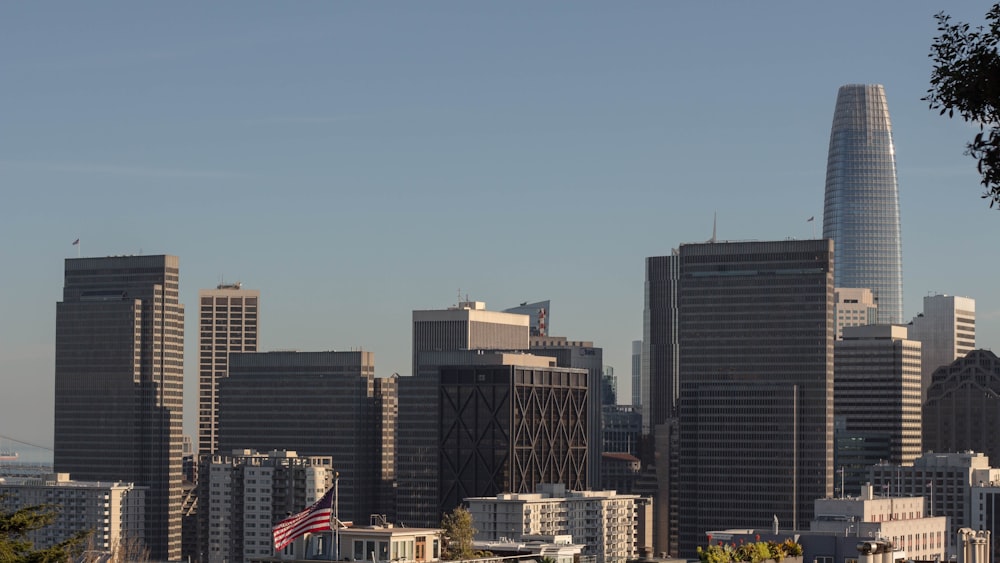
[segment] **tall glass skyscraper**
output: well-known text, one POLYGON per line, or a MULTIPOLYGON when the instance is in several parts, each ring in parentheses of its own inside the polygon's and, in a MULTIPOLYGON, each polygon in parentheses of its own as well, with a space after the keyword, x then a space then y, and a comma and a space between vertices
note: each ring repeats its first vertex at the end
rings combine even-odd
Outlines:
POLYGON ((902 261, 898 189, 891 124, 883 85, 850 84, 839 89, 830 137, 825 193, 823 236, 835 240, 835 286, 845 288, 871 288, 878 304, 878 323, 903 323, 902 261))

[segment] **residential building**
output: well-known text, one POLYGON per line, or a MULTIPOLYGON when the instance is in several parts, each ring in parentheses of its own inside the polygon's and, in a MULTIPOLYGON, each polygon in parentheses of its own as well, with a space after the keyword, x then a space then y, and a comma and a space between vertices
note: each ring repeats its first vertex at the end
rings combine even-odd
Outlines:
POLYGON ((844 327, 852 327, 878 324, 877 315, 877 305, 874 300, 874 295, 871 289, 865 288, 835 288, 834 295, 835 295, 834 312, 836 327, 836 338, 841 340, 844 327))
POLYGON ((981 453, 971 452, 956 453, 925 453, 910 464, 896 465, 887 463, 874 466, 870 469, 871 484, 888 495, 903 496, 921 496, 928 500, 928 512, 930 516, 948 516, 945 552, 948 558, 957 553, 955 541, 960 528, 969 527, 973 521, 974 502, 972 495, 972 487, 980 483, 1000 482, 1000 469, 990 468, 989 459, 981 453))
POLYGON ((393 561, 420 563, 438 561, 441 557, 444 530, 437 528, 415 528, 394 526, 379 515, 372 515, 370 525, 366 526, 355 524, 340 531, 340 554, 342 559, 348 558, 352 561, 375 561, 387 563, 393 561))
POLYGON ((973 350, 963 357, 939 368, 934 372, 923 408, 923 442, 925 450, 938 452, 971 451, 983 452, 989 459, 1000 459, 1000 359, 989 350, 973 350))
POLYGON ((395 502, 391 495, 395 472, 391 453, 394 443, 396 378, 375 378, 374 353, 365 351, 230 353, 229 376, 220 380, 219 443, 222 451, 253 449, 259 451, 290 450, 304 456, 329 456, 340 475, 340 511, 344 519, 363 521, 373 512, 392 514, 395 502))
POLYGON ((600 488, 600 470, 602 447, 601 439, 602 429, 602 404, 614 404, 616 397, 607 395, 614 393, 614 384, 610 383, 606 384, 603 361, 603 350, 589 341, 573 341, 564 337, 548 336, 530 338, 530 351, 536 355, 556 358, 556 366, 585 369, 588 373, 587 381, 589 398, 587 415, 588 435, 588 466, 594 469, 590 472, 587 488, 596 489, 600 488))
POLYGON ((145 544, 145 507, 146 489, 129 483, 80 481, 71 480, 69 474, 50 474, 37 477, 0 477, 0 510, 10 513, 25 507, 44 505, 59 507, 59 512, 52 523, 28 533, 26 539, 32 542, 35 549, 45 549, 70 539, 79 532, 91 531, 87 547, 98 552, 114 553, 121 557, 139 556, 145 544))
POLYGON ((833 241, 826 239, 765 242, 716 242, 681 245, 679 252, 678 325, 680 363, 678 520, 680 556, 692 555, 703 531, 724 528, 736 513, 749 522, 769 522, 774 517, 804 530, 813 516, 813 500, 833 495, 833 347, 834 337, 833 298, 833 241))
POLYGON ((529 317, 530 336, 535 337, 547 337, 550 325, 550 301, 546 300, 532 303, 522 302, 519 306, 502 310, 506 313, 526 315, 529 317))
POLYGON ((563 485, 539 484, 533 493, 505 493, 490 497, 471 497, 465 499, 477 530, 475 539, 479 541, 499 541, 502 537, 515 542, 521 541, 527 536, 571 535, 573 543, 585 545, 584 554, 596 556, 597 563, 621 563, 636 558, 637 512, 638 495, 619 494, 614 491, 567 491, 563 485))
MULTIPOLYGON (((300 456, 294 451, 272 451, 265 454, 250 449, 235 450, 230 454, 213 454, 202 467, 202 477, 199 481, 201 506, 199 511, 206 539, 201 560, 210 563, 240 562, 273 558, 275 554, 273 548, 272 527, 290 514, 298 513, 321 498, 333 486, 336 471, 330 456, 300 456)), ((282 554, 289 555, 306 541, 301 538, 285 549, 282 554)), ((331 558, 329 537, 324 548, 326 558, 331 558)))
POLYGON ((539 482, 561 483, 574 490, 588 487, 588 410, 589 394, 587 370, 557 367, 553 358, 522 353, 473 350, 445 352, 422 352, 419 356, 421 372, 410 378, 400 378, 400 409, 398 449, 402 452, 397 458, 397 513, 400 524, 428 527, 468 496, 493 495, 504 492, 531 492, 539 482), (438 424, 419 435, 403 423, 403 409, 414 408, 406 402, 414 400, 425 418, 438 424), (419 443, 424 448, 412 455, 419 443))
POLYGON ((219 284, 216 289, 204 289, 199 291, 199 370, 198 421, 199 454, 210 455, 218 450, 218 425, 219 391, 218 381, 228 375, 228 354, 235 352, 258 352, 259 290, 244 289, 239 281, 232 284, 219 284))
POLYGON ((835 287, 844 288, 871 288, 878 304, 878 324, 899 324, 903 322, 902 259, 898 186, 891 123, 883 85, 850 84, 839 88, 830 135, 824 204, 823 237, 834 240, 836 251, 835 287))
POLYGON ((921 416, 920 383, 921 343, 907 339, 907 327, 894 325, 869 325, 844 328, 843 339, 834 343, 834 416, 844 420, 842 428, 837 429, 834 457, 835 468, 845 473, 834 485, 840 494, 856 494, 868 479, 868 467, 882 461, 899 464, 912 462, 921 452, 921 416), (878 435, 884 436, 888 451, 872 451, 858 448, 860 442, 870 446, 878 435), (871 457, 858 456, 863 451, 868 451, 871 457), (847 490, 839 490, 842 483, 847 490), (859 439, 850 440, 847 435, 859 439))
POLYGON ((910 338, 922 342, 922 399, 927 400, 927 391, 932 382, 932 376, 939 367, 948 365, 972 351, 976 347, 975 318, 975 300, 971 298, 942 295, 934 295, 924 297, 924 310, 909 323, 910 338))
POLYGON ((127 482, 147 488, 144 538, 154 560, 176 560, 181 558, 183 374, 184 309, 178 299, 179 259, 174 255, 66 259, 63 298, 56 308, 55 385, 53 466, 56 473, 68 473, 80 481, 127 482))

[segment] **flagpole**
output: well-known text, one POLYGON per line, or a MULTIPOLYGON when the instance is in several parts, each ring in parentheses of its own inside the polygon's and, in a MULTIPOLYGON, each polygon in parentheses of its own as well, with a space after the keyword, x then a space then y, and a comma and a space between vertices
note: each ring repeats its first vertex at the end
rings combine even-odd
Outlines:
POLYGON ((339 532, 340 525, 339 514, 339 472, 335 472, 334 479, 334 509, 332 515, 334 520, 333 524, 334 528, 334 543, 335 561, 340 561, 340 555, 339 532))

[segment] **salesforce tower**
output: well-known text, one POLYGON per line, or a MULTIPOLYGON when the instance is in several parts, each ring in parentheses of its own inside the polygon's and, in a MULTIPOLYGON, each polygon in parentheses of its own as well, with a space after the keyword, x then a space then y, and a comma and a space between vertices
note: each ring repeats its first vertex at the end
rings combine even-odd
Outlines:
POLYGON ((903 323, 902 267, 899 203, 894 151, 889 113, 883 85, 844 85, 839 89, 831 131, 825 190, 823 237, 835 240, 835 287, 872 289, 878 304, 878 323, 903 323))

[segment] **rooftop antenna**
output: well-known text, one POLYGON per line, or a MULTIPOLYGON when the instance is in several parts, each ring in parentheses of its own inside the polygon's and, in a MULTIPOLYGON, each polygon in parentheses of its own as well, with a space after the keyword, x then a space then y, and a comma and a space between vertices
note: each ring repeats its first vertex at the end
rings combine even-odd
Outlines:
POLYGON ((713 212, 713 224, 712 237, 706 242, 715 244, 717 242, 717 238, 716 234, 717 230, 717 212, 713 212))

